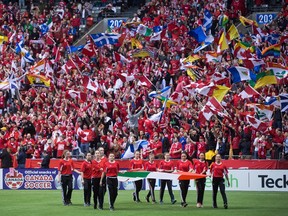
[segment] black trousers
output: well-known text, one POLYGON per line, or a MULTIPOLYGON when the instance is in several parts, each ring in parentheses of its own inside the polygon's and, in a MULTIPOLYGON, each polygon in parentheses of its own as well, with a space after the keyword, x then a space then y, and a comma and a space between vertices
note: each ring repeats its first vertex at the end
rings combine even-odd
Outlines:
POLYGON ((168 190, 171 200, 171 202, 173 202, 175 198, 172 190, 172 180, 160 180, 160 202, 163 202, 164 193, 166 185, 167 185, 168 190))
POLYGON ((64 176, 63 174, 61 177, 62 194, 62 196, 64 204, 66 204, 70 202, 71 202, 71 198, 73 189, 73 179, 72 175, 64 176))
POLYGON ((225 191, 225 183, 224 185, 225 180, 222 178, 213 177, 212 183, 213 187, 213 206, 217 206, 217 198, 218 188, 219 186, 220 190, 224 204, 227 204, 227 199, 225 191))
POLYGON ((186 198, 188 193, 189 183, 190 185, 190 180, 179 180, 180 191, 181 199, 183 203, 186 203, 186 198))
POLYGON ((86 204, 90 204, 91 202, 91 194, 92 186, 91 179, 85 179, 84 177, 84 203, 86 204))
POLYGON ((104 196, 104 188, 103 183, 101 187, 100 185, 100 182, 101 178, 93 178, 92 180, 93 196, 94 204, 96 207, 98 203, 99 204, 99 208, 103 208, 104 196))
POLYGON ((107 177, 107 184, 109 196, 109 201, 110 207, 114 208, 114 204, 116 199, 118 195, 118 181, 117 177, 107 177))
POLYGON ((155 192, 156 179, 147 179, 149 186, 149 191, 147 195, 148 199, 151 195, 152 198, 152 201, 155 202, 155 194, 154 190, 155 192))
POLYGON ((195 180, 196 184, 197 194, 197 203, 200 203, 201 205, 203 204, 203 200, 204 196, 205 186, 206 178, 203 178, 195 180))
POLYGON ((135 193, 136 201, 140 201, 139 194, 140 190, 141 192, 143 180, 139 180, 134 182, 135 189, 135 193))

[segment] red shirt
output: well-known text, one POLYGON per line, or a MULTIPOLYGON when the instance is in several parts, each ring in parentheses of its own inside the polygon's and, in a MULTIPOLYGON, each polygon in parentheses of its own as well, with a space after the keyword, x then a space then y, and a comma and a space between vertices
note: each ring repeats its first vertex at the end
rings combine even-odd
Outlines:
POLYGON ((181 149, 182 149, 182 147, 181 143, 177 142, 175 144, 174 142, 171 146, 170 151, 171 158, 176 159, 180 158, 181 154, 181 151, 177 153, 173 153, 173 152, 178 150, 181 149))
POLYGON ((154 153, 156 156, 160 154, 162 154, 162 142, 160 141, 156 141, 158 142, 151 142, 151 147, 152 149, 156 148, 156 151, 155 149, 154 153))
POLYGON ((105 165, 105 169, 104 169, 106 173, 106 176, 109 177, 117 177, 117 175, 119 171, 119 163, 115 161, 116 162, 110 163, 112 162, 106 162, 105 165))
POLYGON ((74 170, 74 164, 72 159, 68 159, 68 160, 63 159, 61 160, 60 161, 58 169, 61 173, 63 175, 72 175, 72 171, 74 170))
POLYGON ((192 165, 191 161, 188 160, 184 161, 180 160, 182 161, 178 161, 177 165, 177 169, 178 171, 189 172, 189 170, 193 169, 193 165, 192 165))
POLYGON ((150 161, 147 161, 145 164, 145 170, 150 171, 157 171, 157 165, 153 160, 152 164, 150 161))
POLYGON ((95 160, 93 160, 92 163, 92 178, 101 178, 102 172, 103 172, 104 164, 107 162, 103 162, 104 160, 102 161, 101 159, 99 162, 95 160))
POLYGON ((174 165, 173 161, 169 161, 171 160, 167 161, 164 160, 160 162, 159 169, 161 169, 165 171, 173 171, 174 169, 174 165))
POLYGON ((219 163, 221 164, 213 163, 212 164, 210 168, 211 173, 213 173, 213 177, 223 178, 224 174, 228 174, 228 171, 226 166, 221 162, 219 163))
POLYGON ((201 173, 205 174, 208 169, 208 165, 206 161, 202 161, 198 160, 196 162, 195 160, 194 167, 197 174, 201 174, 201 173))
POLYGON ((137 159, 132 159, 130 162, 130 169, 133 169, 131 170, 136 169, 144 169, 143 162, 143 160, 141 159, 135 160, 137 159))
POLYGON ((81 172, 83 172, 83 178, 86 179, 91 179, 92 173, 92 164, 91 160, 90 162, 86 160, 82 163, 81 168, 81 172))
POLYGON ((206 143, 204 142, 196 142, 197 148, 197 157, 198 155, 198 158, 201 153, 205 153, 206 151, 206 143))

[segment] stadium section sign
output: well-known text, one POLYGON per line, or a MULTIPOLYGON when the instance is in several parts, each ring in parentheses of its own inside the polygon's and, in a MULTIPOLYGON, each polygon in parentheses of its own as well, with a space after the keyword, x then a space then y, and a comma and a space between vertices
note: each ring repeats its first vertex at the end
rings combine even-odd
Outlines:
POLYGON ((126 22, 127 19, 121 18, 118 18, 114 19, 109 19, 107 20, 108 28, 113 29, 113 28, 117 28, 121 26, 122 22, 126 22))
POLYGON ((268 24, 272 22, 277 16, 277 14, 275 13, 258 13, 260 14, 256 14, 256 22, 259 24, 268 24))

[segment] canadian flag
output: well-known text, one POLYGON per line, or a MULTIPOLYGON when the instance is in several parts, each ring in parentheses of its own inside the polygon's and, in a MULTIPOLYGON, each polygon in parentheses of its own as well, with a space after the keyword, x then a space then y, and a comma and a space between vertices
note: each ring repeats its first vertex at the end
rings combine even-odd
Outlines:
POLYGON ((86 88, 95 92, 97 92, 98 88, 99 88, 99 84, 98 84, 97 80, 94 80, 94 81, 87 76, 84 76, 83 81, 83 86, 86 88))
POLYGON ((259 120, 252 116, 247 115, 246 118, 246 122, 248 123, 254 128, 260 131, 265 132, 268 128, 269 126, 270 128, 271 124, 270 122, 263 122, 259 120))
POLYGON ((122 55, 116 52, 114 52, 115 61, 118 62, 122 61, 122 62, 126 63, 130 63, 132 61, 128 59, 122 55))
POLYGON ((173 100, 175 102, 179 103, 180 105, 180 103, 183 98, 183 93, 181 92, 177 92, 175 91, 171 94, 170 99, 173 100))
POLYGON ((77 69, 77 65, 75 63, 72 59, 69 59, 62 67, 63 70, 67 72, 65 73, 69 73, 72 69, 77 69))
POLYGON ((117 74, 117 75, 121 80, 121 81, 125 83, 125 82, 129 82, 135 80, 135 76, 134 75, 130 76, 129 75, 125 73, 120 73, 122 74, 117 74))
POLYGON ((92 137, 91 133, 89 131, 85 131, 80 128, 82 127, 76 126, 76 132, 79 137, 84 141, 88 141, 87 142, 91 141, 91 137, 92 137))
POLYGON ((149 88, 153 85, 151 81, 144 75, 136 75, 135 78, 139 80, 138 84, 136 85, 141 86, 147 86, 149 88))
POLYGON ((196 88, 201 88, 205 86, 205 85, 206 84, 202 83, 191 82, 190 84, 183 87, 183 89, 185 89, 189 94, 194 95, 195 95, 196 91, 196 88))
POLYGON ((260 96, 260 94, 253 88, 249 85, 243 90, 243 91, 239 93, 239 96, 243 99, 250 98, 254 96, 260 96))
POLYGON ((79 101, 79 99, 83 102, 87 101, 87 94, 85 93, 83 93, 79 91, 71 90, 67 90, 69 91, 66 91, 65 99, 66 98, 70 99, 68 98, 78 99, 79 101))
POLYGON ((261 65, 265 65, 265 62, 263 60, 259 59, 244 59, 242 60, 246 68, 247 67, 249 69, 253 70, 254 68, 261 65))
POLYGON ((216 86, 212 81, 209 85, 201 86, 197 87, 195 90, 197 93, 205 96, 212 96, 214 89, 215 91, 216 86))
POLYGON ((87 43, 82 50, 82 54, 83 54, 91 58, 92 57, 95 55, 96 55, 97 48, 96 47, 92 38, 90 36, 90 40, 87 43))

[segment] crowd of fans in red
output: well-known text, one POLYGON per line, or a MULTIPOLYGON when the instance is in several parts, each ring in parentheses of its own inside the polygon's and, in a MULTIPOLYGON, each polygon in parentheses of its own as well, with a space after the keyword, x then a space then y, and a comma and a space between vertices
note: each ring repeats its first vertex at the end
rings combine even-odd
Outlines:
MULTIPOLYGON (((130 63, 116 62, 112 51, 116 51, 127 57, 132 48, 129 36, 125 39, 121 47, 109 45, 96 50, 95 56, 88 58, 84 56, 86 62, 78 65, 76 69, 66 70, 62 67, 69 59, 81 54, 72 54, 68 56, 66 47, 71 45, 79 32, 82 10, 87 10, 87 14, 91 13, 91 3, 69 3, 61 2, 55 5, 41 3, 36 7, 32 6, 22 14, 17 4, 0 4, 0 13, 1 35, 8 35, 9 41, 1 44, 0 65, 0 79, 4 80, 9 75, 13 59, 17 67, 16 76, 20 77, 24 71, 29 71, 33 65, 28 63, 21 69, 21 56, 16 54, 14 50, 16 44, 24 37, 25 47, 29 49, 36 63, 45 57, 52 62, 53 74, 50 74, 51 83, 50 87, 35 87, 23 79, 19 93, 10 91, 0 91, 1 128, 0 139, 0 151, 8 147, 12 154, 21 154, 25 158, 41 158, 44 149, 52 158, 60 158, 64 150, 70 150, 75 156, 104 146, 105 153, 113 152, 118 159, 132 141, 143 139, 148 139, 150 143, 146 153, 153 152, 160 158, 163 152, 180 152, 185 149, 191 157, 196 157, 202 152, 217 150, 221 155, 228 155, 231 146, 234 155, 253 155, 255 146, 265 146, 262 158, 266 158, 267 153, 272 158, 281 158, 288 135, 288 127, 287 114, 275 108, 273 124, 269 130, 264 133, 254 129, 245 122, 241 112, 247 111, 243 105, 248 101, 235 97, 244 88, 246 83, 233 84, 231 89, 225 97, 223 103, 234 122, 213 116, 211 121, 200 126, 198 115, 202 104, 207 103, 207 97, 199 95, 195 97, 185 93, 180 103, 167 108, 159 123, 150 121, 148 117, 158 112, 162 105, 159 100, 148 98, 148 93, 170 84, 174 90, 190 83, 190 77, 176 65, 198 45, 196 41, 186 33, 190 30, 202 24, 204 8, 210 10, 213 15, 213 22, 211 31, 215 37, 215 46, 219 37, 218 17, 224 12, 229 18, 230 24, 238 21, 239 14, 246 14, 246 9, 242 0, 228 1, 232 4, 227 8, 226 1, 158 0, 154 0, 140 8, 133 19, 151 27, 174 22, 177 27, 177 32, 168 32, 168 37, 161 41, 152 42, 141 40, 143 46, 148 45, 158 50, 156 58, 132 58, 130 63), (154 85, 150 88, 139 85, 136 80, 127 82, 119 89, 114 89, 118 74, 123 72, 135 75, 145 74, 154 85), (83 85, 83 75, 98 81, 99 87, 97 92, 87 90, 83 85), (45 36, 41 36, 39 25, 47 21, 52 14, 53 26, 45 36), (133 113, 141 112, 136 125, 129 127, 128 108, 133 113), (68 89, 88 94, 86 98, 78 97, 72 98, 67 97, 68 89), (45 40, 45 44, 29 42, 41 39, 45 40), (79 126, 82 133, 77 133, 79 126)), ((201 75, 200 80, 208 83, 215 71, 226 75, 225 67, 239 64, 229 50, 223 52, 222 62, 207 63, 204 59, 198 60, 197 65, 207 71, 201 75)), ((287 25, 288 15, 287 4, 284 3, 276 21, 264 27, 271 33, 287 34, 287 25)), ((287 89, 286 85, 269 85, 259 90, 263 97, 286 93, 287 89)), ((287 65, 287 59, 282 50, 282 57, 277 59, 272 57, 267 58, 267 61, 277 61, 287 65)), ((241 40, 253 43, 252 37, 246 33, 241 40)), ((283 47, 287 50, 287 41, 283 41, 283 47)), ((260 98, 251 98, 255 103, 260 98)), ((264 43, 260 46, 268 46, 264 43)), ((213 44, 210 48, 215 49, 213 44)))

